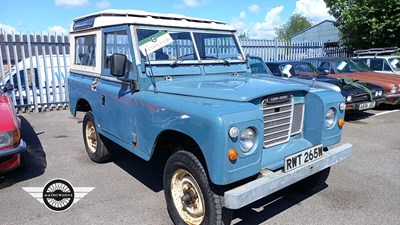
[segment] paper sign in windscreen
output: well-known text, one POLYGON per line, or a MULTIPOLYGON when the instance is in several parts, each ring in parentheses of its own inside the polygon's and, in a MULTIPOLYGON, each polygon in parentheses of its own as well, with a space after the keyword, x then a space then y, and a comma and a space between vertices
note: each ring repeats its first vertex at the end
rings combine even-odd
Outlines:
POLYGON ((171 36, 165 31, 158 31, 160 32, 154 34, 139 41, 139 48, 143 55, 145 56, 173 42, 173 40, 171 36))

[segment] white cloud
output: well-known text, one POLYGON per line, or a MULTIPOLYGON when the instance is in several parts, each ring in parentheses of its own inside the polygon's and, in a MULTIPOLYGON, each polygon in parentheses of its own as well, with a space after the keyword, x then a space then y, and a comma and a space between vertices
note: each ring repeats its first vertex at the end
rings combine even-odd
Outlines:
POLYGON ((75 7, 84 6, 88 4, 89 3, 88 0, 55 0, 55 5, 58 6, 75 7))
POLYGON ((267 12, 266 16, 265 17, 265 22, 267 22, 273 24, 277 23, 281 21, 280 15, 284 8, 284 6, 277 6, 279 7, 274 8, 267 12))
POLYGON ((1 31, 0 33, 4 31, 7 33, 16 33, 16 29, 13 27, 8 25, 2 24, 0 22, 0 31, 1 31))
POLYGON ((244 21, 245 17, 243 12, 241 12, 239 18, 236 17, 232 18, 231 25, 237 29, 239 34, 243 32, 247 34, 249 38, 262 39, 273 39, 275 36, 275 27, 282 25, 281 14, 284 8, 283 6, 278 6, 280 7, 273 8, 266 13, 264 21, 253 24, 248 24, 244 21))
POLYGON ((239 19, 243 19, 241 20, 245 19, 246 15, 246 13, 247 12, 243 11, 241 12, 239 17, 241 18, 239 19))
POLYGON ((258 13, 260 11, 260 7, 256 4, 254 4, 248 7, 248 11, 254 13, 258 13))
POLYGON ((105 0, 101 1, 96 3, 96 7, 102 9, 110 8, 111 7, 111 3, 109 1, 105 0))
POLYGON ((232 17, 232 21, 230 25, 234 27, 238 30, 238 33, 241 33, 242 32, 246 30, 244 29, 248 27, 247 26, 244 21, 243 21, 240 19, 234 17, 233 19, 232 17))
POLYGON ((296 3, 296 7, 294 12, 295 14, 299 14, 305 16, 311 20, 313 22, 321 22, 322 20, 329 19, 335 19, 329 14, 328 13, 328 9, 326 6, 325 2, 322 0, 298 0, 296 3))
POLYGON ((208 0, 182 0, 182 4, 174 5, 174 8, 183 8, 190 7, 192 8, 197 7, 201 5, 207 4, 208 2, 208 0))
POLYGON ((281 25, 282 23, 281 19, 281 15, 280 15, 284 8, 283 6, 279 6, 275 8, 274 8, 267 12, 265 19, 263 22, 256 23, 253 27, 250 32, 250 37, 254 38, 267 39, 273 39, 275 36, 275 29, 276 27, 281 25))
POLYGON ((197 7, 199 4, 200 3, 196 0, 183 0, 184 5, 188 6, 189 7, 197 7))
POLYGON ((68 31, 64 28, 60 26, 51 26, 53 27, 48 27, 48 31, 52 33, 61 34, 68 34, 68 31))

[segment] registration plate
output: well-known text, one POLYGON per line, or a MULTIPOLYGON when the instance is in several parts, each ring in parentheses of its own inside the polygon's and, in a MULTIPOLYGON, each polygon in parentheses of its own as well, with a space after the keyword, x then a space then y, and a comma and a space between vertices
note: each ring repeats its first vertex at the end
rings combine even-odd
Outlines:
POLYGON ((322 145, 318 145, 294 154, 285 157, 284 160, 284 172, 287 172, 308 164, 313 161, 317 160, 323 156, 323 149, 322 145))
POLYGON ((373 108, 375 107, 375 102, 373 101, 374 102, 362 103, 364 104, 359 104, 358 107, 359 110, 363 110, 373 108))

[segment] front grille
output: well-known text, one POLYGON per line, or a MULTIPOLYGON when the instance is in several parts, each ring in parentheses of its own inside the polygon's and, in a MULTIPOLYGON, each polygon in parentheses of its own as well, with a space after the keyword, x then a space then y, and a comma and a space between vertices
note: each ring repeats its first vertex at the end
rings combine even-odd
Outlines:
POLYGON ((264 147, 267 147, 279 144, 288 141, 291 135, 301 132, 303 120, 304 103, 298 103, 294 104, 293 97, 291 97, 285 101, 275 102, 269 102, 265 99, 262 103, 262 107, 264 120, 264 147))
POLYGON ((361 93, 357 94, 354 94, 352 97, 352 102, 362 102, 370 100, 369 98, 370 98, 368 94, 369 93, 361 93))
POLYGON ((301 132, 303 127, 304 108, 304 104, 302 103, 296 103, 295 105, 294 103, 293 119, 292 124, 291 135, 296 134, 301 132))

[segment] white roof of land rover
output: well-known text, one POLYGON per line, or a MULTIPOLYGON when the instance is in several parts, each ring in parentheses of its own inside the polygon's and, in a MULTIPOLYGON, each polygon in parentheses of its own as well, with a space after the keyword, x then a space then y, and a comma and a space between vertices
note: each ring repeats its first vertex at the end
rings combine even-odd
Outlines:
POLYGON ((210 29, 214 30, 235 31, 235 28, 225 23, 225 22, 199 18, 189 17, 183 15, 177 14, 170 14, 156 13, 137 10, 110 9, 102 11, 93 13, 74 19, 74 22, 71 27, 71 32, 96 28, 117 25, 126 24, 149 25, 157 26, 180 27, 189 28, 210 29), (94 18, 93 25, 74 30, 74 25, 78 22, 90 18, 94 18))

